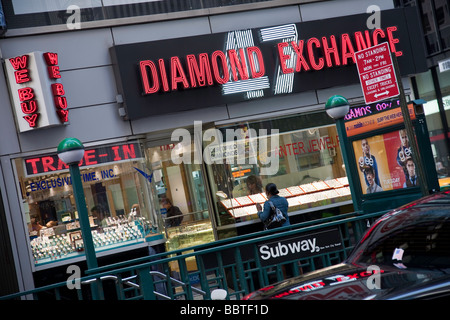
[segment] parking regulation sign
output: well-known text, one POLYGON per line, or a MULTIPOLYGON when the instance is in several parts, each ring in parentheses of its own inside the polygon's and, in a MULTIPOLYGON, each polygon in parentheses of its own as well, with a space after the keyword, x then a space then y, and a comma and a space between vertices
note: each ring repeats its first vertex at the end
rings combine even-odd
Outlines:
POLYGON ((355 55, 358 72, 366 104, 368 104, 387 99, 398 96, 400 94, 391 57, 388 43, 381 43, 381 44, 356 52, 355 55))

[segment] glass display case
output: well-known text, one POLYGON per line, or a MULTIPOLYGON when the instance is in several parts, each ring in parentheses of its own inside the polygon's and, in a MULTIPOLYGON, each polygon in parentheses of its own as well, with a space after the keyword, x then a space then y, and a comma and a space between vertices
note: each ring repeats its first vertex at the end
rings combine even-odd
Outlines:
POLYGON ((196 223, 192 223, 169 228, 166 229, 167 238, 166 247, 167 251, 191 247, 207 243, 210 243, 214 241, 214 235, 211 223, 209 220, 205 220, 201 221, 197 221, 196 223))
MULTIPOLYGON (((79 256, 84 250, 84 245, 81 232, 79 228, 79 220, 66 222, 64 225, 41 229, 38 236, 36 230, 31 234, 32 240, 30 241, 32 253, 36 266, 59 260, 67 259, 79 256)), ((144 217, 139 217, 133 220, 130 220, 124 216, 117 217, 108 219, 107 226, 101 228, 94 223, 94 219, 90 216, 91 229, 94 245, 96 252, 104 251, 116 248, 145 242, 146 238, 161 235, 157 233, 157 228, 148 220, 144 217)))

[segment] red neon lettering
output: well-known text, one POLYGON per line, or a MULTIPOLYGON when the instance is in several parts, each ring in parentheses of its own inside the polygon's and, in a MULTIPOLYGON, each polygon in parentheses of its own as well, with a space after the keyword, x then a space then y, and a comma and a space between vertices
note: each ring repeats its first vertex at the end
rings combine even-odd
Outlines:
POLYGON ((28 115, 23 117, 28 123, 30 127, 35 127, 36 125, 36 123, 39 113, 34 113, 36 114, 33 114, 29 116, 28 115))
POLYGON ((189 84, 184 71, 181 65, 181 63, 179 57, 172 57, 171 60, 171 80, 172 90, 177 90, 178 83, 182 83, 185 89, 189 88, 189 84))
POLYGON ((328 67, 332 67, 333 66, 333 62, 331 58, 331 55, 335 56, 334 57, 334 63, 337 67, 338 66, 340 65, 339 52, 337 46, 336 40, 334 35, 330 36, 331 45, 329 45, 326 37, 322 37, 322 42, 327 65, 328 67))
POLYGON ((195 55, 191 54, 186 56, 187 64, 189 75, 191 82, 191 87, 193 88, 197 87, 197 82, 199 86, 213 85, 213 80, 209 62, 209 56, 205 53, 200 53, 199 56, 199 64, 197 61, 195 55))
POLYGON ((123 152, 126 160, 127 159, 132 159, 136 158, 136 154, 135 152, 134 145, 132 144, 128 145, 123 145, 123 152))
POLYGON ((246 49, 249 60, 249 62, 252 78, 258 78, 264 76, 265 72, 265 68, 262 53, 261 51, 257 46, 247 47, 246 49), (259 67, 259 71, 255 71, 257 66, 259 67), (256 53, 256 61, 255 58, 254 53, 255 55, 256 53))
POLYGON ((228 54, 229 58, 234 81, 238 81, 238 73, 239 73, 241 80, 245 80, 249 79, 247 68, 244 55, 244 51, 241 47, 239 50, 239 58, 236 50, 232 49, 228 50, 228 54))
POLYGON ((320 41, 316 38, 310 38, 307 43, 307 48, 309 60, 311 65, 313 69, 318 70, 322 69, 324 66, 324 59, 319 57, 318 61, 320 62, 316 62, 314 54, 314 50, 313 45, 317 48, 320 48, 320 41))
POLYGON ((395 26, 391 26, 393 27, 387 27, 386 30, 387 35, 390 46, 391 52, 396 53, 394 54, 398 57, 403 55, 403 52, 401 51, 397 51, 395 47, 395 44, 399 43, 399 39, 395 38, 394 39, 393 32, 397 31, 397 27, 395 26))
POLYGON ((58 96, 63 96, 65 93, 63 86, 61 83, 55 83, 51 85, 52 90, 53 94, 53 95, 58 96))
POLYGON ((286 65, 286 61, 290 59, 290 55, 285 55, 284 52, 284 48, 288 46, 288 43, 284 42, 282 42, 277 44, 278 52, 278 56, 280 60, 280 64, 282 71, 285 74, 292 73, 295 71, 291 68, 288 68, 286 65))
POLYGON ((355 53, 353 45, 348 34, 343 34, 341 35, 342 57, 342 65, 347 65, 348 63, 348 59, 351 58, 354 64, 356 62, 354 55, 354 53, 355 53))
POLYGON ((113 161, 117 161, 122 160, 122 159, 119 154, 119 146, 114 146, 110 148, 112 149, 114 153, 114 157, 113 161))
POLYGON ((56 53, 46 52, 48 53, 44 53, 43 55, 48 66, 54 66, 58 64, 58 54, 56 53))
POLYGON ((67 169, 69 166, 59 159, 59 156, 58 159, 58 166, 57 170, 67 169))
POLYGON ((275 298, 281 298, 289 295, 289 292, 284 292, 279 294, 278 294, 273 297, 275 298))
POLYGON ((372 46, 371 41, 370 35, 368 30, 366 30, 365 33, 365 39, 360 31, 354 33, 355 38, 357 47, 357 51, 362 51, 360 50, 366 49, 372 46))
POLYGON ((352 275, 349 274, 348 276, 347 274, 348 280, 354 279, 358 279, 358 277, 357 273, 356 273, 352 275))
POLYGON ((54 96, 54 101, 57 108, 62 109, 66 109, 67 107, 67 102, 66 97, 64 97, 56 96, 55 98, 54 96))
POLYGON ((300 72, 302 68, 302 66, 305 71, 311 70, 305 59, 303 55, 304 40, 300 40, 298 43, 298 45, 293 41, 291 42, 292 48, 293 48, 295 52, 297 57, 296 62, 296 72, 300 72))
POLYGON ((218 50, 212 53, 211 60, 213 68, 214 79, 215 79, 218 84, 224 84, 228 82, 229 80, 229 75, 226 58, 225 54, 222 51, 218 50), (218 63, 218 59, 220 60, 220 64, 222 72, 223 72, 223 76, 221 76, 218 63))
POLYGON ((91 149, 93 150, 86 150, 84 154, 85 165, 94 165, 98 163, 99 162, 95 160, 95 149, 91 149))
POLYGON ((375 29, 372 35, 373 39, 373 45, 375 46, 379 44, 378 39, 378 37, 383 38, 385 38, 385 34, 383 30, 378 28, 376 29, 375 29))
POLYGON ((31 77, 30 79, 28 72, 30 71, 27 69, 23 69, 14 72, 15 80, 17 84, 25 83, 31 81, 31 77))
POLYGON ((15 70, 24 69, 27 67, 28 55, 24 55, 22 56, 9 59, 10 62, 14 69, 15 70))
POLYGON ((40 160, 40 158, 31 158, 33 159, 28 159, 25 161, 27 164, 31 164, 31 169, 33 174, 37 174, 38 172, 37 166, 37 162, 41 161, 40 160))
POLYGON ((68 122, 68 115, 69 111, 67 110, 57 110, 57 113, 59 117, 61 122, 66 123, 64 122, 68 122))
POLYGON ((379 272, 375 272, 369 271, 371 272, 367 271, 364 271, 360 273, 360 277, 367 277, 373 275, 371 274, 375 274, 379 272))
POLYGON ((18 89, 19 99, 20 101, 24 101, 33 99, 35 95, 34 94, 33 89, 29 87, 24 88, 18 89))
POLYGON ((271 286, 265 287, 258 290, 259 291, 263 291, 261 292, 267 291, 275 287, 272 285, 271 286))
POLYGON ((141 78, 144 91, 144 94, 151 94, 157 92, 159 89, 159 81, 158 79, 156 67, 152 60, 145 60, 144 61, 140 61, 139 66, 141 74, 141 78), (151 73, 152 87, 150 84, 149 76, 147 70, 149 68, 151 73))
POLYGON ((37 111, 38 108, 37 103, 35 100, 29 100, 31 101, 22 102, 20 103, 21 107, 23 113, 27 114, 31 114, 37 111))
POLYGON ((159 59, 158 61, 160 69, 162 85, 163 85, 163 89, 165 92, 169 91, 169 86, 167 78, 167 74, 165 66, 164 61, 163 59, 159 59))
POLYGON ((54 160, 52 157, 48 156, 45 156, 41 158, 43 168, 43 172, 55 171, 57 169, 53 166, 53 162, 54 160))
POLYGON ((59 69, 59 66, 49 66, 48 68, 47 66, 49 77, 52 79, 62 78, 61 77, 59 69))

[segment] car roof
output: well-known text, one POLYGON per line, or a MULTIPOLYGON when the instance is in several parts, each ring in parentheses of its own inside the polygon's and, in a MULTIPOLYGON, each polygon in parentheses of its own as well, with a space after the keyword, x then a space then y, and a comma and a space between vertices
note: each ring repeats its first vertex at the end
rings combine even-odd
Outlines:
POLYGON ((447 231, 450 227, 450 191, 446 191, 430 195, 419 199, 387 213, 373 223, 363 236, 352 252, 346 260, 348 263, 358 263, 360 254, 365 251, 368 246, 380 239, 388 239, 392 242, 394 236, 412 230, 415 232, 426 232, 427 228, 430 230, 439 225, 444 226, 447 231))

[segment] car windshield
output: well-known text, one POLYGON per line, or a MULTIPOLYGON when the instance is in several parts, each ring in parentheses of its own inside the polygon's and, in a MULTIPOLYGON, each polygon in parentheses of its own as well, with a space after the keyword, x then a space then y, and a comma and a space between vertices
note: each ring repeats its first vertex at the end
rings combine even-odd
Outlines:
POLYGON ((450 205, 448 201, 440 206, 435 206, 424 208, 424 206, 412 207, 384 217, 373 225, 349 258, 352 263, 361 264, 369 264, 392 265, 402 269, 410 268, 431 269, 450 269, 450 205))

